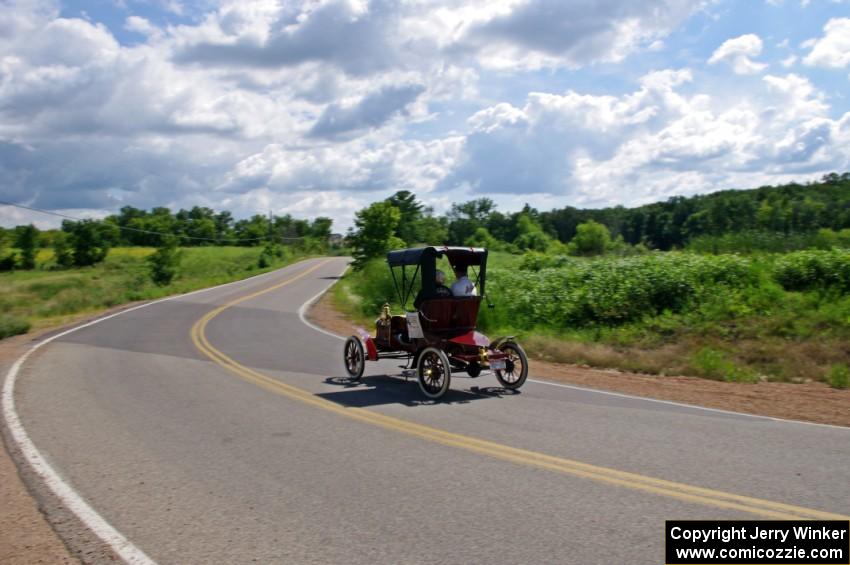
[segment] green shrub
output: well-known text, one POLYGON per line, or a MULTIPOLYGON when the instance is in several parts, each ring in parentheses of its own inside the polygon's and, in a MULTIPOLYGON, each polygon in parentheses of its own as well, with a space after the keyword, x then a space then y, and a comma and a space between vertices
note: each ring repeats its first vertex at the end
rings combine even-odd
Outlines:
POLYGON ((30 328, 30 323, 26 320, 12 316, 3 315, 0 319, 0 339, 7 337, 26 333, 30 328))
POLYGON ((787 291, 803 291, 817 289, 834 289, 843 293, 850 292, 850 251, 834 249, 836 250, 813 250, 803 251, 787 254, 776 261, 773 272, 774 277, 787 291))
POLYGON ((0 272, 6 271, 10 271, 14 270, 17 264, 17 258, 15 252, 11 252, 1 257, 0 258, 0 272))
POLYGON ((528 251, 522 255, 522 259, 519 264, 519 269, 524 270, 538 271, 544 268, 560 268, 572 264, 576 264, 577 260, 565 255, 556 255, 540 253, 535 251, 528 251))
POLYGON ((568 245, 568 252, 573 255, 590 256, 604 254, 612 244, 609 230, 605 225, 591 220, 579 224, 576 228, 576 233, 568 245))
POLYGON ((768 252, 781 253, 800 250, 819 246, 817 234, 809 233, 787 233, 775 231, 747 230, 719 235, 703 235, 692 238, 685 247, 690 251, 715 254, 768 252))
POLYGON ((265 246, 258 259, 257 266, 262 269, 272 266, 277 261, 285 257, 286 252, 280 245, 269 242, 265 246))
POLYGON ((39 233, 37 229, 34 225, 30 224, 21 227, 17 240, 17 246, 20 250, 21 254, 20 263, 20 268, 27 270, 35 269, 36 265, 36 255, 38 248, 39 233))
POLYGON ((66 269, 72 267, 74 263, 74 255, 70 243, 68 235, 64 232, 58 232, 54 235, 53 244, 53 249, 55 262, 57 267, 66 269))
POLYGON ((751 260, 736 256, 713 257, 690 254, 656 254, 641 256, 587 260, 567 258, 563 260, 532 254, 523 257, 520 270, 493 268, 488 271, 488 293, 502 313, 497 316, 487 316, 488 323, 500 318, 510 322, 510 327, 546 328, 559 329, 597 325, 618 325, 667 311, 680 312, 703 302, 723 288, 745 288, 759 283, 759 272, 751 260))
POLYGON ((758 375, 753 371, 747 368, 738 366, 730 360, 721 352, 708 347, 701 349, 691 357, 691 367, 701 376, 717 380, 724 380, 728 382, 740 382, 753 383, 758 382, 758 375))
POLYGON ((178 246, 178 241, 176 237, 172 236, 165 236, 163 239, 163 245, 154 253, 147 258, 149 266, 151 278, 156 285, 161 286, 166 286, 171 283, 177 274, 182 258, 182 254, 178 246))
POLYGON ((846 364, 834 364, 829 370, 826 377, 827 383, 832 387, 838 389, 845 389, 850 388, 850 371, 846 364))
MULTIPOLYGON (((360 309, 362 314, 368 316, 378 314, 384 303, 390 303, 394 310, 401 308, 393 282, 392 275, 384 259, 373 259, 365 264, 360 271, 353 271, 348 277, 353 291, 361 297, 360 309)), ((406 277, 411 277, 415 268, 406 267, 406 277)), ((413 295, 409 297, 408 308, 412 303, 418 288, 414 288, 413 295)), ((395 275, 399 275, 398 268, 395 275)))

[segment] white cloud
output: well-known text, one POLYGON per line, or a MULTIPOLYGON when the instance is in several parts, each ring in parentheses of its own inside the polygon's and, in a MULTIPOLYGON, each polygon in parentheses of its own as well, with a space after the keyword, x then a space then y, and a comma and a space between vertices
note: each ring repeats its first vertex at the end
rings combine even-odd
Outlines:
POLYGON ((466 2, 413 0, 405 3, 357 2, 350 0, 331 0, 323 2, 245 4, 241 2, 227 2, 199 26, 184 26, 173 31, 180 44, 175 55, 180 62, 197 64, 265 68, 293 67, 317 60, 337 67, 352 75, 372 74, 393 67, 410 67, 438 55, 471 60, 488 69, 533 69, 562 66, 579 67, 598 62, 620 61, 643 45, 657 50, 664 44, 657 42, 704 4, 700 0, 649 0, 640 4, 623 0, 589 4, 578 0, 555 2, 547 0, 471 0, 466 2))
POLYGON ((702 6, 702 2, 679 0, 650 0, 646 2, 614 2, 592 3, 571 1, 553 2, 546 0, 529 0, 489 11, 488 17, 472 19, 469 24, 457 23, 462 30, 455 39, 455 48, 460 52, 473 50, 483 67, 498 69, 535 69, 564 66, 575 68, 594 63, 621 61, 641 46, 660 48, 658 41, 702 6))
POLYGON ((398 140, 382 143, 374 139, 363 138, 343 144, 333 144, 301 148, 270 144, 257 153, 249 156, 237 163, 219 190, 227 192, 240 192, 246 189, 267 188, 279 193, 287 192, 340 190, 349 191, 390 191, 406 189, 421 193, 429 192, 454 166, 460 146, 460 138, 449 138, 431 141, 398 140))
POLYGON ((811 51, 803 60, 805 65, 832 68, 843 68, 850 65, 850 18, 835 18, 829 20, 824 27, 824 35, 820 38, 807 43, 805 47, 811 47, 811 51))
POLYGON ((732 99, 703 93, 687 96, 679 91, 695 77, 687 70, 667 70, 646 75, 637 91, 619 96, 589 95, 570 91, 562 95, 531 93, 522 107, 499 104, 474 114, 458 165, 444 184, 443 189, 465 187, 476 194, 541 193, 560 201, 586 205, 635 204, 725 187, 757 185, 772 182, 786 182, 797 176, 850 168, 850 113, 837 120, 831 119, 823 95, 806 79, 798 75, 767 76, 761 81, 764 87, 752 86, 750 95, 732 99))
POLYGON ((389 86, 368 94, 359 99, 356 103, 349 105, 332 104, 327 106, 311 128, 309 135, 314 137, 337 138, 345 138, 363 131, 381 126, 396 115, 406 113, 406 108, 415 101, 417 97, 425 91, 424 85, 411 85, 389 86))
POLYGON ((751 60, 752 58, 760 55, 763 47, 762 39, 754 34, 746 34, 726 41, 714 51, 707 63, 713 65, 722 62, 730 64, 736 74, 755 74, 765 69, 768 65, 751 60))
MULTIPOLYGON (((103 211, 126 205, 229 208, 239 216, 272 210, 307 216, 324 213, 337 219, 336 231, 344 230, 356 207, 400 189, 411 189, 440 211, 471 194, 487 194, 507 203, 517 194, 542 205, 636 203, 680 192, 756 184, 810 171, 846 170, 850 117, 832 117, 826 99, 801 73, 735 78, 748 84, 731 100, 695 70, 671 69, 648 73, 626 94, 549 87, 549 77, 595 78, 595 65, 674 46, 668 34, 705 3, 680 0, 651 0, 647 3, 519 0, 369 2, 350 0, 225 2, 185 24, 156 26, 157 19, 129 15, 122 25, 134 35, 122 46, 105 25, 82 18, 61 18, 53 2, 0 0, 5 17, 0 19, 0 181, 4 198, 53 209, 103 211)), ((762 71, 760 38, 750 34, 726 41, 711 58, 743 73, 762 71)), ((822 52, 834 33, 829 25, 824 37, 813 41, 807 60, 822 52)), ((623 65, 604 68, 629 81, 623 65)), ((197 9, 190 4, 172 4, 173 11, 197 9)), ((782 66, 796 65, 792 54, 782 66)), ((0 222, 14 221, 6 211, 0 222)), ((168 10, 167 0, 154 4, 168 10)))
POLYGON ((163 35, 161 30, 155 26, 148 20, 142 17, 136 16, 131 16, 126 19, 124 27, 126 30, 140 34, 152 39, 160 39, 163 35))

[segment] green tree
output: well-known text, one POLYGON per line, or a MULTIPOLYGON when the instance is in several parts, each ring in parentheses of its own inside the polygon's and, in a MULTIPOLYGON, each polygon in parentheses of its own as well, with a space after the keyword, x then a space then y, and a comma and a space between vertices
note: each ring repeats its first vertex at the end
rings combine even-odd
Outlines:
POLYGON ((490 198, 481 198, 461 203, 457 203, 453 204, 447 215, 448 225, 448 234, 449 242, 453 244, 461 244, 474 233, 476 228, 486 225, 488 219, 495 210, 495 203, 490 198))
POLYGON ((17 235, 16 245, 20 250, 21 254, 20 259, 20 268, 30 270, 36 268, 36 256, 38 249, 39 230, 34 225, 30 224, 19 228, 17 235))
POLYGON ((9 252, 7 248, 12 237, 13 231, 2 228, 0 228, 0 271, 10 271, 14 269, 17 263, 16 254, 12 251, 9 252))
POLYGON ((102 222, 91 220, 84 220, 77 222, 66 220, 62 223, 63 231, 70 234, 73 250, 74 266, 83 267, 93 265, 104 260, 109 252, 111 228, 105 227, 102 222))
POLYGON ((166 286, 171 283, 178 273, 179 268, 182 257, 182 252, 178 246, 178 237, 171 235, 161 236, 162 243, 157 250, 147 258, 151 278, 156 285, 161 286, 166 286))
POLYGON ((57 265, 62 268, 70 268, 74 263, 74 254, 70 243, 68 234, 64 232, 59 232, 54 235, 53 244, 54 259, 57 265))
POLYGON ((416 223, 416 240, 412 243, 421 243, 433 245, 444 245, 448 240, 448 232, 446 218, 433 216, 429 211, 416 223))
POLYGON ((546 252, 552 242, 551 238, 543 231, 541 226, 527 213, 522 213, 517 218, 517 230, 518 234, 513 243, 520 249, 546 252))
POLYGON ((317 217, 312 222, 309 229, 309 236, 320 240, 324 243, 326 243, 330 237, 332 224, 333 220, 331 218, 323 217, 317 217))
POLYGON ((608 228, 604 225, 589 219, 588 221, 577 226, 575 235, 568 245, 568 252, 573 255, 587 256, 604 254, 607 249, 611 246, 611 237, 608 228))
POLYGON ((386 201, 374 203, 356 213, 355 218, 355 230, 351 237, 355 259, 354 266, 358 269, 362 268, 369 259, 380 256, 392 248, 404 247, 404 241, 394 235, 402 214, 396 207, 386 201))
POLYGON ((269 233, 269 219, 263 215, 257 214, 248 219, 239 220, 235 224, 234 229, 236 238, 242 240, 239 244, 252 246, 261 244, 263 240, 267 238, 269 233))
POLYGON ((225 240, 234 238, 232 229, 233 221, 232 214, 228 211, 223 211, 216 214, 214 219, 216 235, 219 245, 224 245, 229 244, 225 240))
POLYGON ((406 190, 397 191, 397 192, 386 200, 386 202, 398 209, 400 214, 400 220, 394 232, 395 236, 403 240, 409 245, 413 245, 422 241, 421 237, 420 222, 423 217, 423 204, 418 201, 414 193, 406 190))
POLYGON ((485 227, 480 227, 475 230, 472 236, 468 237, 464 242, 464 245, 475 247, 495 248, 497 244, 496 240, 485 227))

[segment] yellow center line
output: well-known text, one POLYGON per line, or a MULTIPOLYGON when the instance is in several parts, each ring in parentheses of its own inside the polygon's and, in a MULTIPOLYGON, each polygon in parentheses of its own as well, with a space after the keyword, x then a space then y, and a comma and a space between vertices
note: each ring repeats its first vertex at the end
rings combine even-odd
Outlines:
POLYGON ((207 324, 228 308, 281 288, 305 276, 326 264, 328 259, 292 277, 259 291, 240 297, 212 310, 196 322, 191 330, 191 337, 196 347, 215 363, 231 371, 244 380, 269 391, 362 422, 429 441, 515 463, 539 468, 676 499, 725 509, 741 511, 773 519, 805 519, 850 520, 847 516, 680 483, 540 453, 452 432, 360 408, 344 406, 317 396, 307 391, 280 381, 245 366, 226 355, 212 345, 204 334, 207 324))

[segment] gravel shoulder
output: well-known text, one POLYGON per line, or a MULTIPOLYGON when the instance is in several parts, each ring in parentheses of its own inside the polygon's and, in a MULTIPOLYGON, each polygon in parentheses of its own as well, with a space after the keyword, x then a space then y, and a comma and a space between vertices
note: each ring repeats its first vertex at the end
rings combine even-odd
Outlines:
MULTIPOLYGON (((839 390, 822 383, 812 382, 802 384, 762 382, 754 384, 724 382, 685 376, 660 376, 637 374, 613 370, 603 370, 586 367, 533 360, 532 373, 533 378, 596 389, 757 415, 850 427, 850 390, 839 390)), ((331 295, 327 293, 309 309, 307 317, 313 324, 340 335, 351 335, 356 325, 333 307, 331 295)))
MULTIPOLYGON (((0 452, 0 512, 0 563, 11 565, 38 564, 70 564, 79 562, 70 552, 47 521, 35 498, 30 494, 10 453, 10 447, 5 432, 2 440, 3 448, 0 452)), ((11 366, 31 345, 35 341, 52 330, 44 330, 1 340, 0 348, 0 383, 5 382, 5 376, 11 366)))

